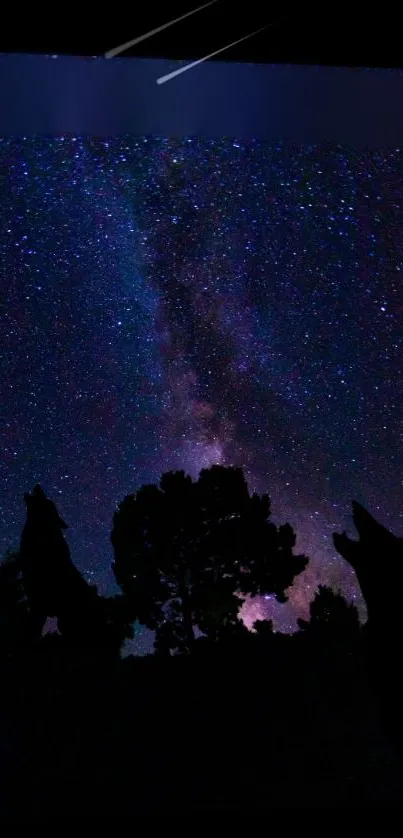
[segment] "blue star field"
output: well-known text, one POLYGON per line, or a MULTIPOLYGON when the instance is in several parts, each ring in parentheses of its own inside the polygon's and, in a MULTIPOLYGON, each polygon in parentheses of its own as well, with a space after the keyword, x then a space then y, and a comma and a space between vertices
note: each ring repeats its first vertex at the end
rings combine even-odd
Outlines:
MULTIPOLYGON (((244 605, 245 621, 273 616, 278 630, 295 631, 296 616, 306 617, 311 599, 319 582, 338 588, 365 613, 353 573, 334 552, 331 534, 345 529, 353 536, 350 502, 355 498, 398 534, 403 535, 403 390, 401 377, 403 297, 402 151, 354 152, 338 147, 298 147, 249 141, 125 137, 111 140, 69 137, 5 139, 0 142, 1 260, 0 551, 17 546, 25 517, 23 493, 39 481, 69 524, 67 536, 75 564, 106 593, 114 592, 109 538, 115 504, 143 483, 157 481, 162 471, 181 467, 196 477, 200 469, 215 463, 243 465, 251 489, 271 494, 274 521, 291 523, 297 532, 297 547, 311 558, 306 572, 296 580, 286 606, 262 598, 244 605)), ((131 648, 141 654, 151 646, 150 634, 141 628, 131 648)))

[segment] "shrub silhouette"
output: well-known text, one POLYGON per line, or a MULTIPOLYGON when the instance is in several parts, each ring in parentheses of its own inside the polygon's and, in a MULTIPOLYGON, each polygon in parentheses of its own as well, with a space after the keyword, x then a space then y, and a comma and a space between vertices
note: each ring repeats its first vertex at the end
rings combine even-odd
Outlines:
POLYGON ((327 586, 320 585, 310 605, 310 620, 306 621, 300 618, 297 620, 299 628, 308 637, 326 647, 338 648, 345 651, 356 647, 361 635, 361 628, 357 609, 353 604, 349 604, 339 592, 335 593, 332 589, 327 586))
POLYGON ((144 486, 134 494, 125 498, 115 513, 111 538, 115 556, 113 568, 117 582, 137 611, 139 620, 156 631, 156 647, 159 652, 177 652, 188 653, 193 649, 198 629, 211 640, 216 641, 228 635, 244 633, 238 615, 243 600, 239 593, 258 594, 275 594, 280 601, 286 601, 285 591, 306 566, 308 558, 292 554, 296 536, 288 524, 278 528, 269 521, 270 503, 268 496, 250 495, 242 469, 214 466, 201 472, 198 480, 194 481, 182 471, 163 474, 159 486, 144 486))

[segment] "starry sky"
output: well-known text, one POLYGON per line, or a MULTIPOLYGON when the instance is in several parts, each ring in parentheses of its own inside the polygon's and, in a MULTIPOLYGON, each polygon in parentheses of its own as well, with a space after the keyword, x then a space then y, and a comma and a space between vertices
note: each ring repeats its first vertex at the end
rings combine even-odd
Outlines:
MULTIPOLYGON (((0 550, 17 546, 25 517, 23 493, 39 481, 70 526, 66 534, 75 563, 105 594, 114 592, 110 538, 114 505, 145 482, 156 482, 163 471, 180 467, 196 477, 200 469, 215 463, 243 465, 251 490, 270 492, 274 522, 288 522, 297 530, 297 548, 311 557, 307 571, 296 580, 286 606, 263 598, 244 605, 245 621, 272 616, 278 629, 292 632, 320 582, 338 588, 365 613, 354 575, 333 550, 331 534, 336 530, 354 534, 350 511, 353 497, 365 505, 381 522, 403 536, 403 392, 401 370, 403 343, 403 225, 402 214, 403 150, 357 152, 334 146, 300 146, 228 139, 121 137, 107 140, 75 136, 4 139, 0 141, 0 262, 2 278, 0 345, 1 368, 0 387, 0 550)), ((141 628, 131 649, 140 653, 150 648, 150 634, 141 628)))

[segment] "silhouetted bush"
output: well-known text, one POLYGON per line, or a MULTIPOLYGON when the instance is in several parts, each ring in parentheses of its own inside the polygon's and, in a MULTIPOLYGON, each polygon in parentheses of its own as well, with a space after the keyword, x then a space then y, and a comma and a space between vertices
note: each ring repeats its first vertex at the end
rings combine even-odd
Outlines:
POLYGON ((355 606, 346 602, 340 592, 335 593, 332 589, 326 586, 320 585, 310 605, 310 620, 306 621, 300 618, 298 620, 298 625, 301 631, 315 643, 319 644, 323 649, 324 654, 332 649, 339 649, 343 654, 356 649, 361 637, 361 629, 358 612, 355 606))

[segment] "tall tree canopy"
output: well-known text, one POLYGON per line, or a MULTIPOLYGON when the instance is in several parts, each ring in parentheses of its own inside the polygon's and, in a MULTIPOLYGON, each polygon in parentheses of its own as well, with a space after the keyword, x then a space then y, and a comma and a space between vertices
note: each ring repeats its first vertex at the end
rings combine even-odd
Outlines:
POLYGON ((162 477, 159 485, 144 486, 134 494, 126 497, 115 512, 111 538, 115 556, 113 568, 118 585, 136 606, 139 620, 157 632, 157 646, 160 650, 189 652, 193 646, 197 628, 214 640, 239 629, 238 613, 242 603, 241 593, 256 594, 274 594, 281 602, 286 600, 285 591, 292 583, 295 576, 303 571, 309 561, 305 556, 292 554, 296 538, 290 525, 276 527, 270 520, 270 501, 268 495, 250 495, 242 468, 214 466, 202 471, 196 482, 182 471, 166 473, 162 477))

